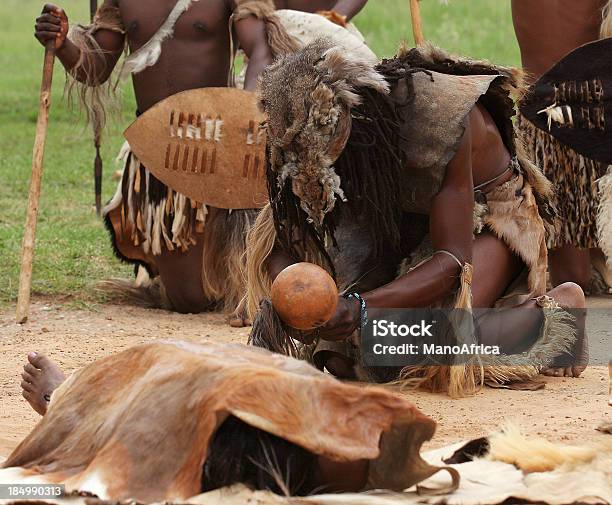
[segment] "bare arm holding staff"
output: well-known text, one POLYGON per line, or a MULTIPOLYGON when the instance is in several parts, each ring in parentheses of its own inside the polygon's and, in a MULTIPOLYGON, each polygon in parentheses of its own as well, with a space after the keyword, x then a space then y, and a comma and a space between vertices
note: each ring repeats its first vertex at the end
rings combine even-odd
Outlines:
MULTIPOLYGON (((264 19, 251 14, 243 14, 232 22, 232 30, 227 29, 234 13, 238 11, 241 3, 233 0, 218 0, 192 3, 176 16, 171 37, 162 39, 160 53, 156 60, 150 48, 160 29, 176 9, 177 3, 160 0, 145 2, 138 0, 106 0, 101 6, 92 25, 76 30, 72 40, 68 35, 69 23, 65 11, 56 5, 46 4, 36 23, 36 38, 42 43, 48 40, 55 40, 59 59, 72 76, 86 86, 96 87, 108 81, 127 43, 131 57, 142 57, 147 63, 134 70, 130 68, 138 112, 143 113, 159 102, 180 92, 199 88, 227 86, 231 58, 232 36, 251 58, 245 84, 247 90, 254 89, 259 72, 273 60, 267 41, 264 19)), ((137 232, 135 223, 121 223, 121 211, 113 206, 105 211, 106 224, 112 231, 113 243, 123 259, 147 264, 152 276, 160 275, 168 299, 162 302, 181 312, 200 312, 209 308, 214 293, 203 291, 201 279, 192 273, 202 270, 203 240, 201 233, 184 240, 183 234, 191 233, 186 225, 166 232, 180 247, 182 253, 178 254, 169 247, 163 247, 160 251, 151 246, 145 249, 141 238, 136 245, 131 237, 137 232)), ((155 194, 168 194, 167 188, 150 190, 155 194)), ((191 213, 196 213, 198 209, 192 208, 191 213)), ((133 215, 137 215, 139 210, 133 210, 133 215)))
MULTIPOLYGON (((81 50, 68 38, 69 22, 66 12, 61 8, 52 4, 46 4, 43 8, 41 15, 36 19, 36 29, 35 36, 43 45, 49 40, 56 39, 57 57, 68 72, 79 66, 78 71, 74 76, 79 81, 92 85, 98 85, 107 81, 121 56, 125 42, 125 36, 115 31, 101 29, 96 32, 94 38, 102 51, 93 58, 85 60, 84 65, 79 65, 81 55, 81 50), (94 67, 87 68, 87 62, 94 67)), ((103 5, 118 8, 115 0, 106 0, 103 5)))
MULTIPOLYGON (((143 112, 159 101, 175 93, 196 87, 221 86, 226 82, 228 61, 218 45, 227 50, 227 23, 206 23, 202 21, 223 15, 229 18, 236 5, 229 0, 219 0, 189 15, 186 20, 178 25, 174 39, 185 38, 190 46, 172 59, 165 55, 175 53, 172 41, 164 42, 166 49, 154 69, 146 69, 134 75, 134 83, 139 110, 143 112), (211 58, 203 58, 200 44, 210 45, 205 54, 210 54, 211 58), (169 72, 174 73, 172 81, 157 78, 169 72), (210 44, 210 37, 214 37, 214 44, 210 44), (194 61, 200 61, 199 65, 193 65, 194 61)), ((100 50, 83 60, 81 49, 68 37, 69 23, 65 10, 55 5, 46 4, 36 22, 35 36, 42 44, 51 39, 56 39, 57 56, 68 72, 73 71, 74 77, 82 83, 94 86, 100 85, 109 79, 125 47, 126 38, 132 53, 142 47, 159 26, 157 19, 147 20, 143 16, 142 6, 135 2, 125 2, 120 5, 117 0, 106 0, 101 8, 117 9, 126 28, 124 34, 102 27, 96 30, 93 36, 100 50)), ((244 48, 251 62, 245 83, 246 89, 254 89, 258 73, 272 61, 263 21, 250 16, 235 22, 235 34, 240 46, 244 48)), ((159 10, 160 5, 154 4, 152 8, 159 10)))

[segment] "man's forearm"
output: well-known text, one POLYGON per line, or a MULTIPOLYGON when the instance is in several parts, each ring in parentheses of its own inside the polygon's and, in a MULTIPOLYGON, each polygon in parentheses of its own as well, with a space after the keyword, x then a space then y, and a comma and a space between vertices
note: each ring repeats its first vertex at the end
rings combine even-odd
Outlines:
POLYGON ((346 16, 347 20, 350 20, 360 12, 367 2, 367 0, 338 0, 336 4, 334 5, 333 10, 342 15, 346 16))
POLYGON ((257 80, 259 76, 268 65, 272 63, 272 57, 267 45, 265 48, 261 48, 250 56, 245 78, 244 90, 254 91, 257 85, 257 80))
POLYGON ((451 293, 459 284, 460 268, 456 261, 447 255, 435 254, 431 259, 391 283, 366 293, 361 294, 369 308, 419 308, 428 307, 443 299, 451 293))
POLYGON ((72 74, 74 78, 80 82, 93 86, 101 84, 107 80, 110 74, 108 70, 108 63, 104 55, 92 53, 91 57, 81 62, 81 49, 67 38, 62 47, 57 50, 56 54, 66 71, 72 74))
POLYGON ((56 51, 56 55, 66 70, 66 71, 71 72, 77 65, 80 59, 81 55, 81 51, 70 39, 66 39, 63 45, 56 51))

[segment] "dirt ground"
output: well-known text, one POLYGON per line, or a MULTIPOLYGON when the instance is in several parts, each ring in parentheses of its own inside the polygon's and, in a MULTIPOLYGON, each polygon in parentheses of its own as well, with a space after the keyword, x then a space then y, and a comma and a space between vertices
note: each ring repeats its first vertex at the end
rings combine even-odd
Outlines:
MULTIPOLYGON (((29 323, 22 325, 14 324, 14 308, 0 313, 0 459, 6 456, 31 429, 40 417, 29 408, 20 391, 20 374, 27 352, 33 350, 47 354, 69 373, 94 360, 137 344, 157 339, 175 338, 198 341, 245 342, 249 329, 232 329, 221 315, 183 315, 116 305, 102 305, 93 310, 73 310, 54 305, 50 300, 33 302, 29 323)), ((424 412, 438 422, 438 429, 431 448, 481 436, 499 428, 506 421, 515 421, 527 434, 543 436, 551 440, 573 444, 592 443, 609 436, 594 430, 606 416, 612 421, 612 407, 608 407, 608 369, 599 355, 599 366, 590 367, 580 379, 546 378, 546 389, 533 392, 486 389, 470 399, 452 400, 444 396, 418 392, 409 393, 409 398, 424 412)), ((588 321, 589 336, 593 344, 604 345, 612 358, 612 298, 589 299, 591 311, 588 321)))

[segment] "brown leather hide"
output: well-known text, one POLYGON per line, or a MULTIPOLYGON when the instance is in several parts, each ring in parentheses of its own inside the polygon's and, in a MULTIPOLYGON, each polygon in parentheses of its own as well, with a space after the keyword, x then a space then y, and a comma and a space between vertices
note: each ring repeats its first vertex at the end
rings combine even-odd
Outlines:
MULTIPOLYGON (((66 483, 67 490, 89 491, 109 500, 135 499, 144 502, 183 500, 200 493, 202 469, 211 436, 229 413, 249 424, 297 444, 314 453, 338 460, 388 460, 378 449, 383 432, 403 432, 405 447, 395 465, 382 480, 370 481, 371 485, 384 485, 387 480, 408 487, 436 472, 419 457, 420 446, 434 434, 435 422, 420 413, 410 402, 384 389, 344 384, 302 362, 255 348, 238 345, 200 345, 183 342, 164 342, 138 346, 96 362, 77 372, 54 393, 48 412, 5 463, 5 467, 19 466, 43 474, 46 482, 66 483)), ((373 461, 371 465, 380 471, 380 465, 373 461)))
POLYGON ((258 126, 266 118, 258 109, 255 94, 244 90, 229 88, 201 88, 182 92, 162 100, 144 113, 123 133, 132 150, 148 170, 157 178, 171 188, 195 201, 218 208, 231 209, 250 209, 263 207, 268 200, 265 172, 265 155, 266 135, 258 126))
POLYGON ((133 242, 125 237, 132 237, 134 233, 130 224, 127 219, 122 219, 122 209, 118 207, 109 211, 108 216, 111 225, 113 229, 112 239, 117 250, 123 258, 128 258, 133 261, 140 261, 151 265, 155 265, 155 257, 151 254, 146 254, 141 247, 135 246, 133 242))

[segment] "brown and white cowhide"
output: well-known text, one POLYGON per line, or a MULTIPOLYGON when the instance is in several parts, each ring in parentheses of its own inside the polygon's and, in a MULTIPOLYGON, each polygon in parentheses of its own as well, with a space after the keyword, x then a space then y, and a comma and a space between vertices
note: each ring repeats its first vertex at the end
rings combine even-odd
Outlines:
POLYGON ((78 505, 102 505, 112 503, 167 503, 203 505, 408 505, 412 504, 497 505, 509 500, 560 505, 575 503, 612 503, 612 442, 592 448, 555 445, 542 439, 528 440, 512 425, 485 439, 455 445, 420 455, 421 444, 432 437, 436 425, 403 397, 379 387, 344 384, 300 361, 245 346, 167 342, 139 346, 99 361, 76 373, 54 394, 47 414, 0 468, 0 483, 63 483, 73 495, 57 502, 78 505), (236 486, 199 495, 202 469, 210 436, 229 414, 314 452, 339 460, 370 459, 369 491, 358 494, 319 495, 302 498, 284 497, 236 486), (450 468, 451 472, 437 472, 441 468, 450 468))
POLYGON ((142 502, 181 502, 199 493, 209 441, 218 426, 231 414, 249 425, 285 439, 315 454, 339 461, 370 460, 369 487, 400 490, 428 478, 440 469, 423 462, 419 454, 422 444, 433 436, 436 424, 404 398, 383 388, 344 384, 303 362, 256 348, 239 345, 196 344, 183 342, 167 342, 141 345, 100 360, 75 373, 53 395, 47 413, 4 463, 11 480, 0 474, 0 482, 21 482, 27 477, 45 482, 64 483, 67 491, 90 492, 103 499, 117 501, 133 499, 142 502))

